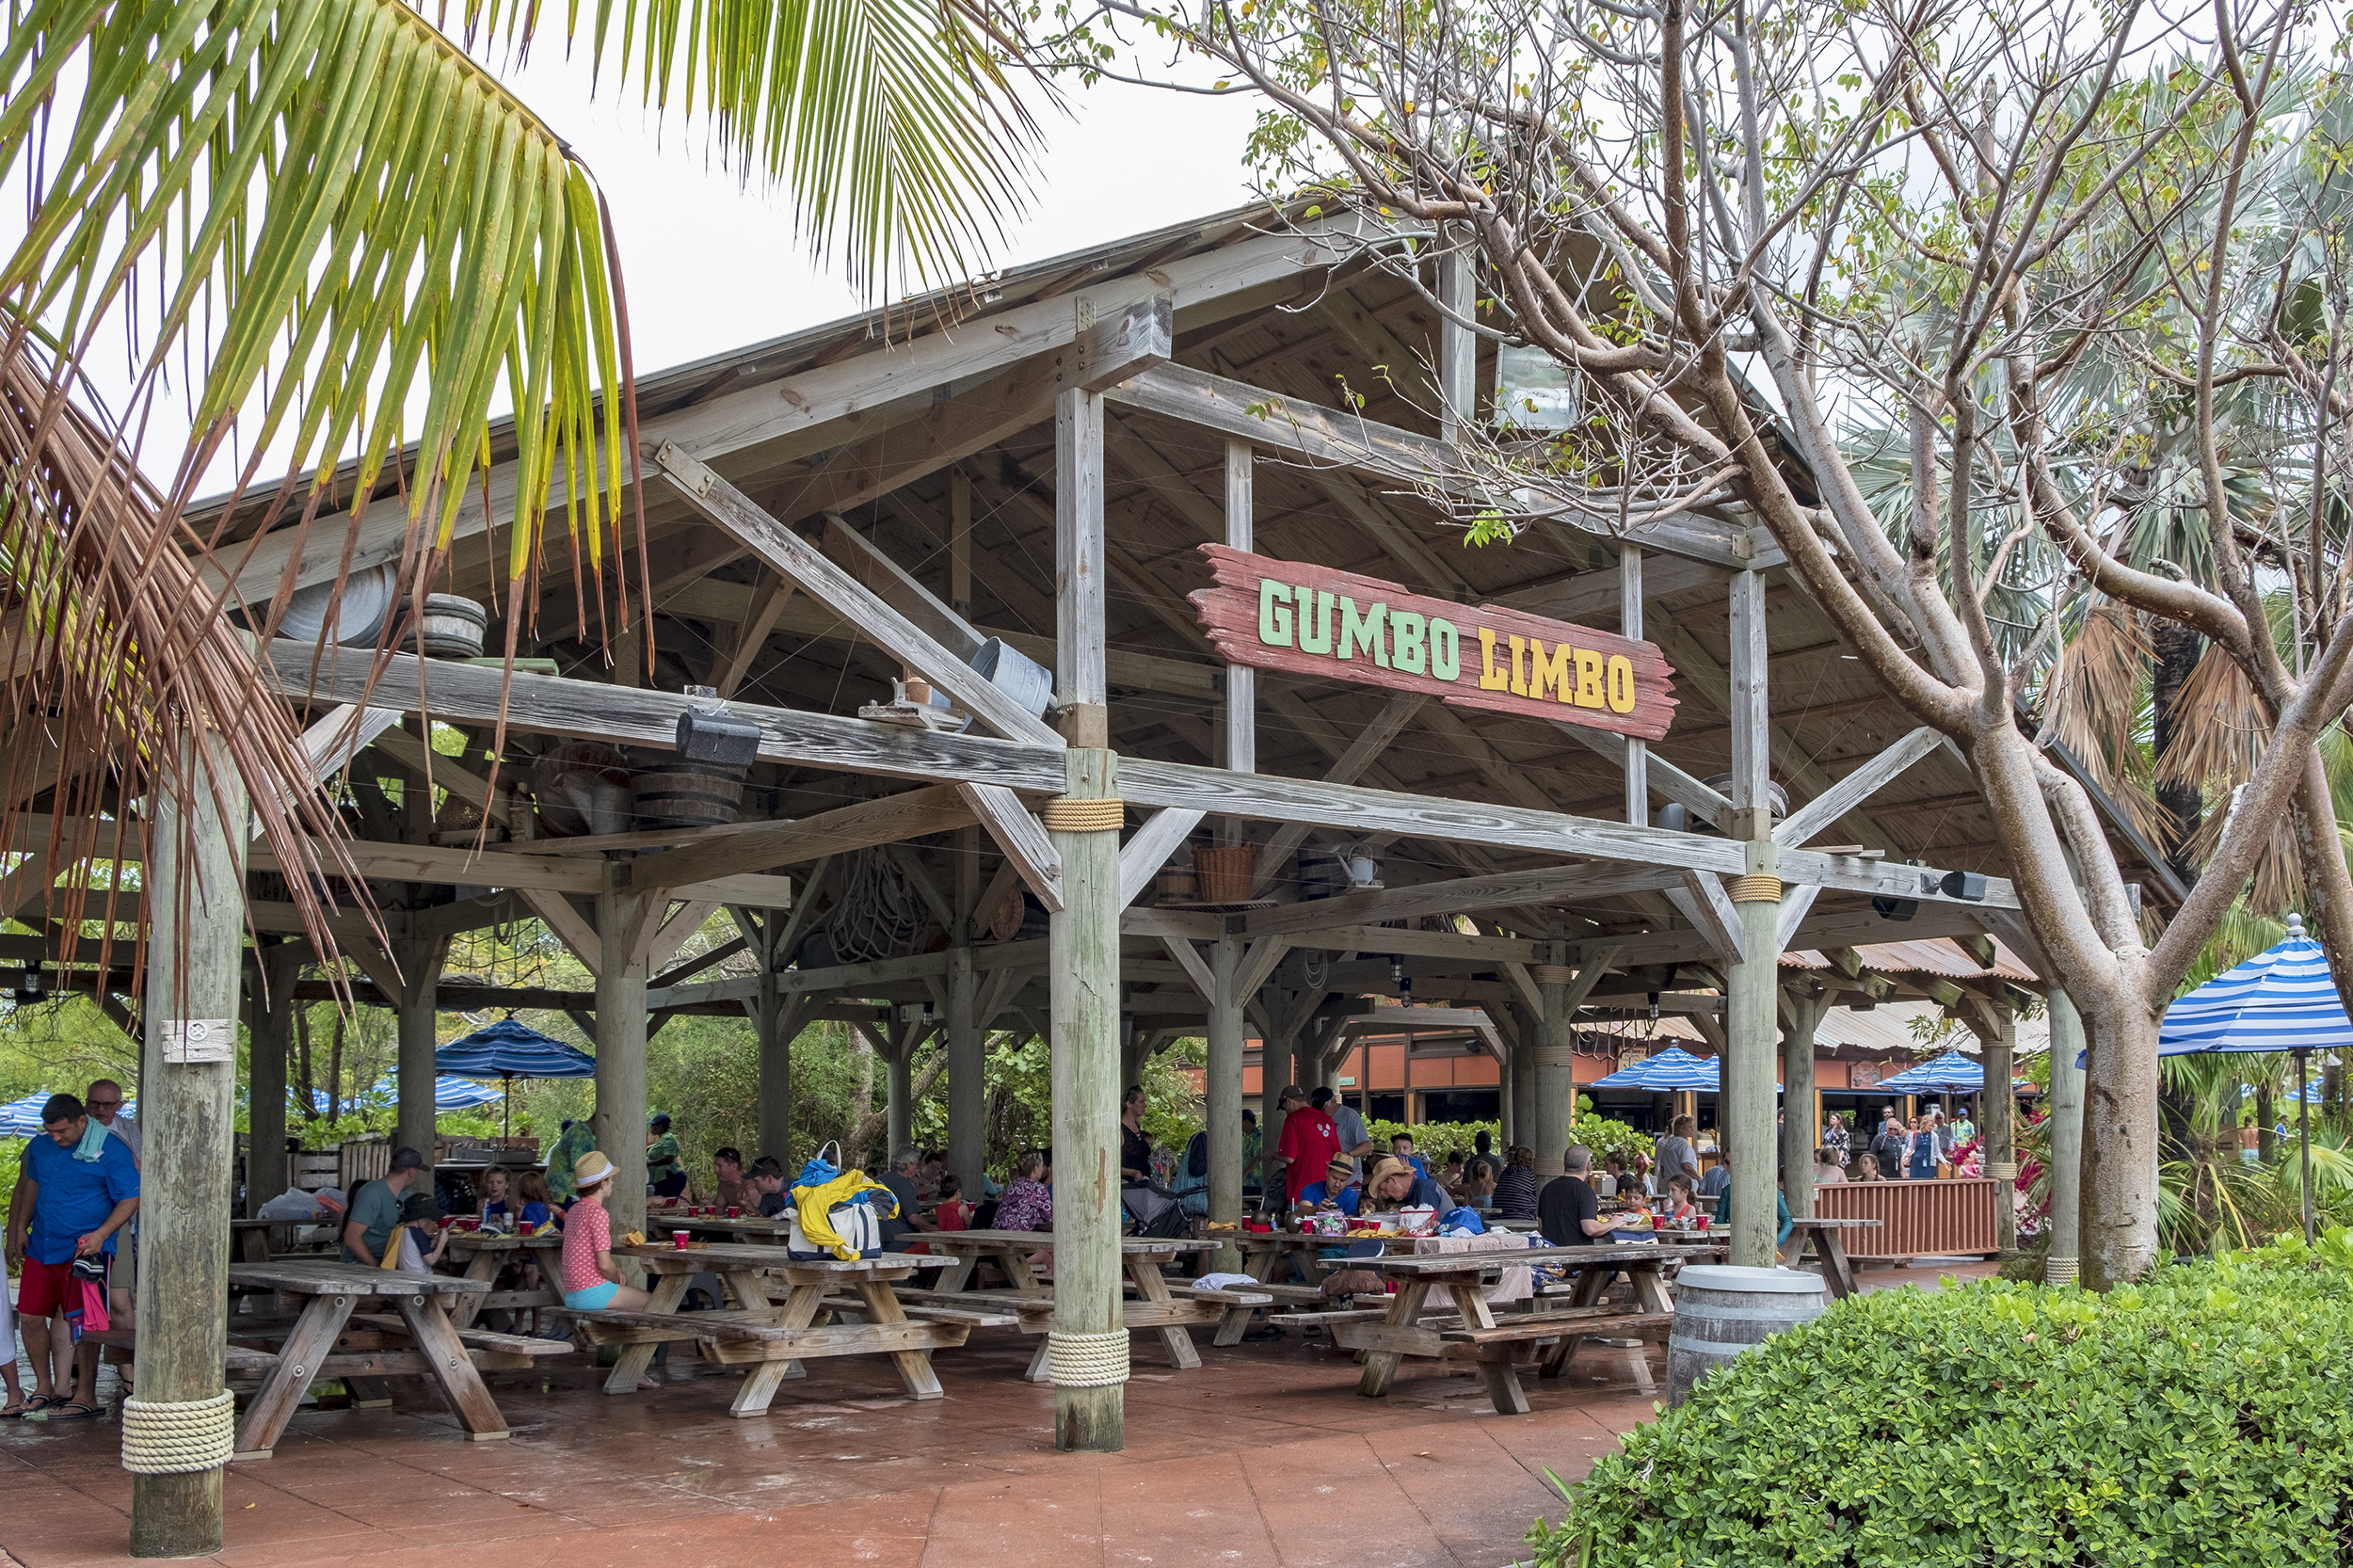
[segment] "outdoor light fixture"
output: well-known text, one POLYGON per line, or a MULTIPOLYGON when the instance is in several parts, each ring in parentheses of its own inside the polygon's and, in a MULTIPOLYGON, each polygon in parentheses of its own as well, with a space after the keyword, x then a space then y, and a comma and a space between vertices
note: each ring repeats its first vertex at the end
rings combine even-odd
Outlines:
POLYGON ((757 760, 761 732, 756 724, 728 715, 714 687, 688 686, 685 692, 691 705, 678 715, 675 746, 681 757, 689 760, 733 767, 747 766, 757 760))
POLYGON ((1924 874, 1921 879, 1922 892, 1941 892, 1947 897, 1976 902, 1984 900, 1986 890, 1986 879, 1982 874, 1957 871, 1945 873, 1941 878, 1924 874))
POLYGON ((47 999, 41 961, 36 960, 25 964, 22 969, 19 982, 12 993, 13 1000, 20 1006, 36 1006, 47 999))

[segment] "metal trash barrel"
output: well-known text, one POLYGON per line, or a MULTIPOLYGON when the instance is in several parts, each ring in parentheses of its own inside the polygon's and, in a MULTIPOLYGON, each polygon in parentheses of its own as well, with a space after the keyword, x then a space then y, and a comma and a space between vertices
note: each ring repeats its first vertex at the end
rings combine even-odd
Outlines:
POLYGON ((1679 1406, 1705 1378, 1771 1336, 1809 1321, 1826 1310, 1825 1285, 1819 1275, 1800 1271, 1695 1264, 1681 1270, 1674 1282, 1675 1308, 1667 1354, 1668 1406, 1679 1406))

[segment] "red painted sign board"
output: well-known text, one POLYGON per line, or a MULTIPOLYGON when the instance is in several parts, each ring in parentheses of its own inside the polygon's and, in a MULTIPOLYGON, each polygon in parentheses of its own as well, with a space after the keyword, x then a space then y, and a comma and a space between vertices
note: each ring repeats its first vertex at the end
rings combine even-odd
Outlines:
POLYGON ((1605 729, 1647 742, 1663 738, 1673 720, 1673 670, 1656 645, 1513 610, 1462 604, 1408 592, 1396 584, 1314 565, 1276 560, 1213 544, 1203 544, 1217 586, 1190 595, 1209 639, 1229 663, 1294 675, 1426 693, 1451 704, 1605 729))

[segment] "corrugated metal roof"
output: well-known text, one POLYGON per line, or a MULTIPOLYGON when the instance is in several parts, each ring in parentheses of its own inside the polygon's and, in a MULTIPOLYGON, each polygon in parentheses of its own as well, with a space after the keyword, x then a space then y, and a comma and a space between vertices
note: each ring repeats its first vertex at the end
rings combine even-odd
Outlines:
MULTIPOLYGON (((2034 984, 2040 978, 2012 951, 1994 937, 1995 962, 1990 967, 1979 965, 1974 955, 1948 937, 1860 945, 1854 949, 1865 968, 1887 973, 1927 973, 1955 980, 1970 980, 1990 977, 2034 984)), ((1817 970, 1831 968, 1827 958, 1817 951, 1784 952, 1781 968, 1817 970)))

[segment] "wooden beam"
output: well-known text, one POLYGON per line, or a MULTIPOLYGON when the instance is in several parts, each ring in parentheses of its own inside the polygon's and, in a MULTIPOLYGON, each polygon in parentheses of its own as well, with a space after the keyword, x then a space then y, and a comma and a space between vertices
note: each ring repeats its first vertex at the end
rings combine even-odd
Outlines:
MULTIPOLYGON (((1515 807, 1476 803, 1136 759, 1123 759, 1121 792, 1128 803, 1331 827, 1358 838, 1388 833, 1450 843, 1738 874, 1745 871, 1745 850, 1736 841, 1515 807)), ((504 713, 514 728, 636 745, 668 746, 684 696, 518 672, 501 696, 501 671, 493 668, 395 656, 376 686, 375 700, 414 709, 420 682, 437 717, 488 723, 504 713)), ((1019 791, 1056 794, 1064 789, 1062 749, 972 736, 920 732, 834 716, 737 703, 729 711, 760 726, 762 760, 936 782, 993 782, 1019 791)), ((1929 904, 1953 902, 1921 885, 1939 870, 1789 850, 1780 854, 1783 879, 1874 896, 1892 895, 1929 904)), ((300 701, 310 664, 308 648, 280 642, 270 651, 283 692, 300 701)), ((335 701, 368 685, 364 670, 324 672, 312 694, 335 701)), ((1986 898, 1970 908, 2017 908, 2016 893, 2006 879, 1987 878, 1986 898)))
POLYGON ((1306 932, 1333 926, 1371 925, 1393 920, 1550 902, 1574 896, 1602 897, 1628 891, 1657 889, 1678 885, 1677 872, 1616 865, 1580 864, 1449 880, 1303 902, 1247 916, 1245 928, 1249 936, 1306 932))
POLYGON ((1742 919, 1724 888, 1721 877, 1709 872, 1687 870, 1680 873, 1681 886, 1668 889, 1667 898, 1707 939, 1715 952, 1730 962, 1741 961, 1745 949, 1742 919))
POLYGON ((1122 847, 1120 858, 1120 905, 1124 910, 1144 892, 1157 873, 1203 819, 1203 812, 1170 808, 1153 812, 1122 847))
MULTIPOLYGON (((876 334, 874 351, 722 394, 641 422, 638 438, 648 450, 674 443, 706 461, 804 435, 836 420, 943 389, 968 388, 1032 357, 1072 344, 1098 321, 1121 316, 1131 305, 1165 295, 1179 313, 1340 262, 1359 244, 1351 224, 1335 223, 1261 236, 1116 277, 1071 294, 994 312, 982 323, 894 343, 888 332, 876 334)), ((278 592, 298 534, 306 534, 296 586, 336 580, 353 521, 345 512, 320 517, 308 530, 284 529, 262 541, 237 573, 238 592, 258 602, 278 592)), ((469 487, 453 527, 453 542, 471 538, 514 512, 521 472, 515 462, 496 463, 469 487)), ((349 563, 354 571, 401 559, 409 529, 405 506, 379 504, 356 532, 349 563)), ((559 512, 570 497, 566 476, 559 471, 552 479, 546 506, 559 512)), ((1374 242, 1402 243, 1408 232, 1401 229, 1374 242)))
MULTIPOLYGON (((396 880, 445 885, 478 885, 510 888, 593 894, 602 886, 602 870, 595 865, 557 857, 519 856, 491 850, 348 840, 340 847, 361 875, 372 880, 396 880)), ((255 844, 248 853, 249 870, 283 872, 283 869, 266 844, 255 844)), ((320 841, 316 847, 320 866, 334 866, 333 847, 320 841)))
POLYGON ((1806 885, 1785 886, 1779 917, 1777 948, 1780 952, 1791 952, 1791 941, 1810 912, 1821 890, 1817 886, 1806 885))
MULTIPOLYGON (((1613 732, 1567 724, 1554 724, 1562 734, 1630 770, 1633 758, 1640 756, 1644 789, 1675 802, 1699 814, 1701 821, 1721 831, 1729 817, 1732 803, 1726 795, 1648 748, 1644 742, 1631 741, 1613 732)), ((1647 821, 1649 814, 1645 808, 1639 820, 1647 821)), ((1629 795, 1629 821, 1634 819, 1629 795)))
MULTIPOLYGON (((601 939, 591 921, 580 913, 563 893, 520 889, 519 895, 593 977, 601 974, 601 939)), ((593 1027, 584 1030, 593 1038, 593 1027)))
POLYGON ((379 733, 374 743, 376 748, 414 771, 422 781, 430 768, 430 782, 479 809, 495 822, 509 824, 510 816, 506 800, 492 792, 487 779, 465 766, 459 760, 432 751, 419 737, 395 725, 379 733))
POLYGON ((749 602, 728 646, 715 660, 709 681, 723 699, 734 696, 796 589, 791 581, 775 572, 763 572, 751 593, 749 602))
POLYGON ((1011 790, 995 784, 965 783, 955 787, 1025 883, 1050 914, 1064 909, 1061 858, 1042 825, 1011 790))
POLYGON ((1192 941, 1170 936, 1162 938, 1164 947, 1183 969, 1188 980, 1207 1003, 1215 1006, 1218 999, 1215 979, 1192 941))
MULTIPOLYGON (((1429 700, 1424 694, 1399 693, 1392 696, 1323 775, 1325 782, 1352 784, 1385 752, 1417 712, 1429 700)), ((1310 830, 1305 824, 1289 824, 1278 829, 1260 853, 1253 876, 1252 896, 1258 897, 1276 881, 1283 864, 1302 845, 1310 830)))
POLYGON ((1942 732, 1930 727, 1920 727, 1902 737, 1788 815, 1772 833, 1774 843, 1796 848, 1833 826, 1879 791, 1945 741, 1942 732))
POLYGON ((696 934, 712 913, 719 907, 719 900, 706 898, 683 902, 646 932, 638 947, 632 951, 633 961, 643 966, 649 973, 668 963, 682 944, 696 934))
POLYGON ((687 885, 731 873, 756 872, 968 825, 976 816, 954 784, 908 791, 793 822, 765 824, 754 832, 733 834, 692 846, 657 852, 614 862, 615 887, 639 891, 687 885))
POLYGON ((718 474, 674 445, 657 453, 656 464, 696 509, 747 547, 760 559, 830 608, 862 622, 881 648, 901 659, 1000 735, 1038 744, 1060 744, 1055 732, 871 592, 718 474))

